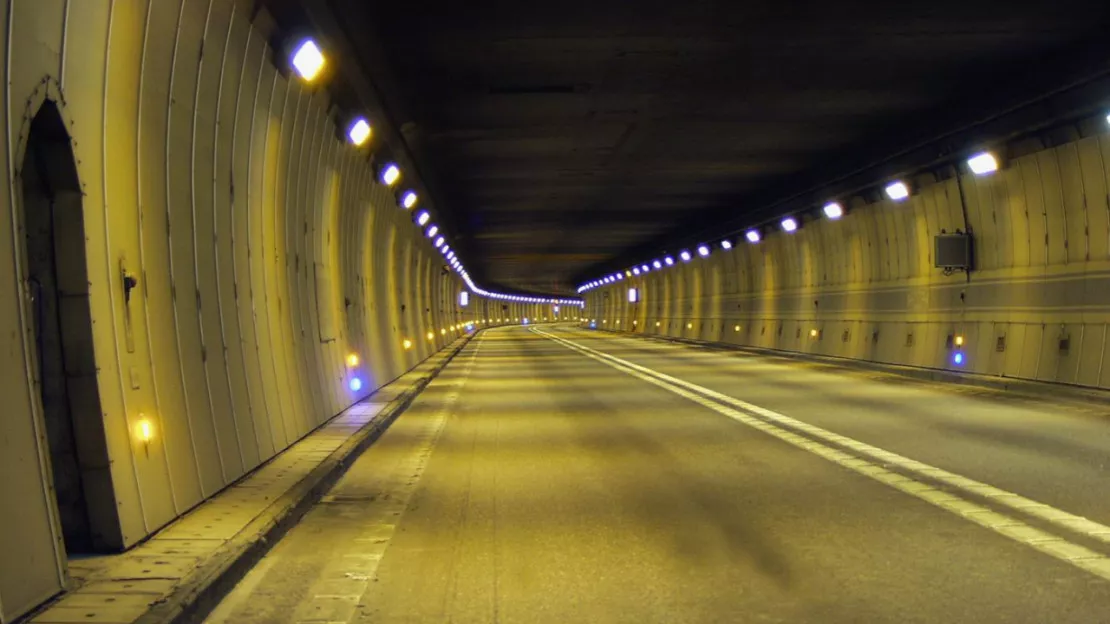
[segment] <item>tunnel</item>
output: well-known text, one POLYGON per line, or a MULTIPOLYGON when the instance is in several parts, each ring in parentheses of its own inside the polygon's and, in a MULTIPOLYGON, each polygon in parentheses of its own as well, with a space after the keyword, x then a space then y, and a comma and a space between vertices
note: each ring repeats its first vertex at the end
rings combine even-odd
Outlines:
POLYGON ((8 0, 4 27, 7 190, 0 203, 0 622, 291 623, 355 622, 1102 622, 1110 611, 1110 506, 1106 504, 1110 385, 1110 6, 1077 0, 1033 4, 685 2, 444 3, 287 0, 8 0))

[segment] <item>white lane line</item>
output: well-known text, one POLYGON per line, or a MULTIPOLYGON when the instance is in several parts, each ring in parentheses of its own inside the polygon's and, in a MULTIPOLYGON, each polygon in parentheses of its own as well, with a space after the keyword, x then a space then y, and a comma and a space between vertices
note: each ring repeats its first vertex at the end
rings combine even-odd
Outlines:
POLYGON ((1073 565, 1106 580, 1110 580, 1110 559, 1102 554, 950 493, 791 431, 788 427, 799 429, 813 436, 832 441, 875 459, 942 482, 964 491, 985 496, 1024 513, 1029 513, 1061 527, 1105 540, 1102 532, 1110 533, 1110 528, 1054 508, 851 439, 647 368, 536 329, 532 331, 628 374, 641 379, 844 467, 918 498, 1018 542, 1073 565), (1029 502, 1032 506, 1018 507, 1000 500, 1001 495, 1029 502), (734 409, 728 405, 734 405, 746 411, 734 409), (1099 526, 1099 533, 1089 533, 1099 526))
POLYGON ((1110 527, 1022 496, 885 450, 709 389, 636 364, 612 355, 579 345, 603 357, 694 391, 714 399, 824 440, 853 450, 883 464, 893 465, 970 493, 991 499, 994 503, 1007 507, 1101 542, 1110 544, 1110 527))

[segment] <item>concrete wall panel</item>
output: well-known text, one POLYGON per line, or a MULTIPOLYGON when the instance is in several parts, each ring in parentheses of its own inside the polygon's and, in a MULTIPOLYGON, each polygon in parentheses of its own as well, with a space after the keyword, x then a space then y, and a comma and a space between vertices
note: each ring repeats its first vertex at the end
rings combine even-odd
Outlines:
MULTIPOLYGON (((66 581, 65 554, 53 496, 39 389, 32 373, 36 357, 24 269, 19 167, 26 149, 31 120, 46 99, 55 102, 70 133, 82 191, 91 329, 66 334, 92 349, 96 362, 95 383, 73 384, 76 401, 99 401, 102 420, 84 423, 107 443, 106 476, 85 493, 101 499, 95 512, 113 525, 103 538, 118 549, 133 545, 462 334, 465 320, 484 326, 552 315, 550 307, 485 301, 475 295, 466 310, 456 305, 462 285, 392 194, 376 183, 365 153, 339 141, 327 93, 284 77, 274 65, 269 18, 247 0, 193 0, 86 2, 14 0, 7 19, 6 146, 0 158, 16 182, 0 200, 0 238, 10 241, 10 254, 0 254, 0 376, 7 405, 0 423, 0 553, 0 622, 8 622, 60 590, 66 581), (135 275, 139 285, 126 300, 122 286, 123 271, 135 275), (153 438, 146 444, 136 437, 141 421, 151 425, 153 438), (354 351, 362 361, 349 370, 344 358, 354 351), (357 393, 347 386, 354 375, 364 382, 357 393)), ((709 317, 720 312, 716 306, 698 303, 709 317)), ((563 309, 564 318, 578 317, 576 309, 563 309)))
MULTIPOLYGON (((1100 136, 1079 138, 1014 159, 993 175, 978 178, 967 172, 938 181, 927 177, 917 180, 910 201, 896 203, 885 199, 869 205, 854 199, 843 220, 806 220, 799 233, 767 232, 764 241, 754 246, 742 242, 730 252, 715 247, 712 258, 650 274, 650 283, 659 283, 641 321, 652 331, 668 335, 933 368, 941 368, 1107 388, 1105 328, 1110 320, 1110 198, 1106 197, 1110 178, 1110 138, 1100 136), (933 266, 933 236, 958 229, 975 233, 976 270, 945 275, 933 266), (964 363, 956 365, 948 336, 964 336, 964 363)), ((596 310, 617 287, 606 286, 587 293, 587 310, 596 310)))

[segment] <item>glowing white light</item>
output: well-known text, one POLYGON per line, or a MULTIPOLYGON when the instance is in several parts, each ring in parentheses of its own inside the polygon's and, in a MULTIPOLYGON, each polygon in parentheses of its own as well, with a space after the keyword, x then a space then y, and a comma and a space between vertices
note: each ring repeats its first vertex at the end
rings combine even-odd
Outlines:
MULTIPOLYGON (((834 220, 841 218, 843 215, 843 207, 838 203, 834 202, 830 202, 823 207, 823 211, 827 218, 834 220)), ((785 222, 784 223, 784 229, 786 229, 785 222)))
POLYGON ((439 230, 437 226, 433 224, 433 225, 429 226, 426 232, 426 234, 429 238, 433 237, 437 234, 439 230))
POLYGON ((633 274, 637 276, 640 275, 641 271, 639 267, 633 269, 633 274))
POLYGON ((649 272, 649 268, 648 265, 645 264, 640 267, 642 272, 647 273, 645 272, 649 272))
POLYGON ((978 175, 983 175, 991 173, 998 169, 998 164, 994 155, 988 152, 983 152, 973 156, 968 159, 967 163, 972 172, 978 175))
POLYGON ((437 248, 441 247, 444 243, 444 238, 441 236, 435 240, 434 246, 437 248))
POLYGON ((362 146, 369 138, 371 134, 371 128, 368 122, 363 118, 357 118, 351 125, 348 131, 349 140, 356 146, 362 146))
POLYGON ((708 246, 703 244, 698 247, 697 251, 700 256, 705 257, 710 254, 710 250, 708 246))
POLYGON ((401 172, 395 164, 390 163, 381 171, 381 181, 388 186, 392 186, 400 177, 401 172))
POLYGON ((781 221, 781 226, 784 231, 789 232, 793 232, 797 230, 798 226, 797 221, 791 217, 787 217, 781 221))
POLYGON ((292 64, 302 78, 306 81, 310 82, 316 78, 324 66, 326 61, 322 53, 313 40, 308 39, 301 44, 294 54, 292 60, 292 64))
POLYGON ((441 250, 441 251, 445 256, 448 254, 450 247, 449 245, 444 245, 441 250))
POLYGON ((725 240, 721 242, 721 247, 726 250, 728 250, 732 249, 732 244, 729 240, 725 240))
POLYGON ((654 260, 656 261, 653 261, 653 266, 655 269, 659 269, 662 267, 662 263, 658 260, 654 260))
POLYGON ((760 242, 761 238, 760 233, 756 230, 748 230, 745 235, 746 239, 751 243, 756 243, 760 242))
POLYGON ((631 303, 636 303, 638 300, 638 292, 636 288, 628 288, 628 301, 631 303))
POLYGON ((421 211, 417 217, 417 223, 422 226, 426 224, 430 219, 430 214, 426 211, 421 211))
POLYGON ((685 262, 686 262, 690 261, 691 257, 691 255, 688 251, 684 250, 680 253, 680 258, 685 262))
POLYGON ((902 181, 897 181, 885 186, 885 192, 889 198, 894 201, 900 201, 909 197, 909 189, 902 181))
POLYGON ((465 291, 461 291, 459 294, 459 299, 458 299, 460 307, 467 307, 469 304, 469 292, 465 291))
POLYGON ((664 259, 665 264, 668 266, 672 266, 674 264, 674 260, 671 256, 666 256, 664 259))
POLYGON ((402 204, 405 209, 410 209, 416 205, 418 198, 417 194, 413 191, 409 190, 404 193, 402 197, 402 204))

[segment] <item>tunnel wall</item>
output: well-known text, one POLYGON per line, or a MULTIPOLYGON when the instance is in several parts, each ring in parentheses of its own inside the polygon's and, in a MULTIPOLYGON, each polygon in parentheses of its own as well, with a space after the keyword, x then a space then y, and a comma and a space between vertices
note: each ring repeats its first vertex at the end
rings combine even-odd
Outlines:
POLYGON ((1011 156, 1000 171, 981 177, 947 171, 948 179, 915 179, 915 192, 906 202, 856 200, 840 221, 806 218, 797 233, 770 232, 759 245, 738 242, 731 252, 715 246, 712 255, 587 292, 586 316, 602 328, 940 369, 950 369, 1103 388, 1110 386, 1107 322, 1110 318, 1110 211, 1107 198, 1110 139, 1102 126, 1082 137, 1076 131, 1054 145, 1029 141, 1009 147, 1011 156), (933 235, 958 229, 973 232, 976 271, 946 275, 934 266, 933 235), (956 336, 964 336, 964 364, 955 365, 956 336), (640 288, 640 303, 628 303, 628 287, 640 288))
POLYGON ((134 544, 279 452, 320 424, 453 341, 472 320, 480 327, 543 313, 544 308, 472 298, 469 307, 457 305, 462 285, 389 191, 375 183, 368 156, 338 139, 326 94, 281 75, 269 47, 271 19, 253 13, 249 0, 148 0, 122 1, 12 0, 5 22, 4 166, 9 173, 9 193, 0 195, 0 239, 8 250, 0 258, 0 473, 0 622, 10 621, 58 591, 66 582, 66 556, 51 488, 24 238, 20 173, 31 121, 46 99, 56 102, 70 136, 83 198, 88 291, 68 294, 88 298, 92 323, 67 320, 77 336, 66 348, 93 351, 95 370, 69 379, 68 401, 83 406, 99 401, 101 416, 74 422, 86 496, 99 502, 89 513, 101 547, 123 548, 134 544), (128 302, 124 297, 123 274, 139 280, 128 302), (357 352, 362 363, 349 371, 344 357, 357 352), (151 426, 150 442, 140 440, 143 420, 151 426), (364 382, 357 393, 347 386, 354 375, 364 382))

